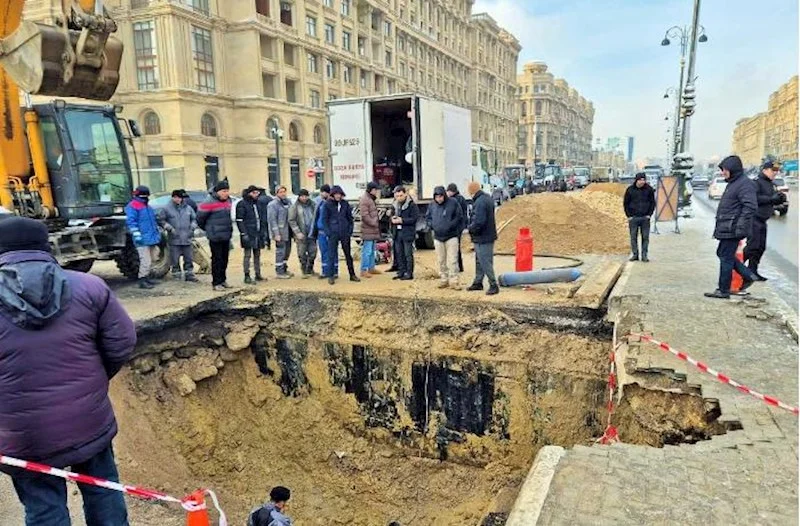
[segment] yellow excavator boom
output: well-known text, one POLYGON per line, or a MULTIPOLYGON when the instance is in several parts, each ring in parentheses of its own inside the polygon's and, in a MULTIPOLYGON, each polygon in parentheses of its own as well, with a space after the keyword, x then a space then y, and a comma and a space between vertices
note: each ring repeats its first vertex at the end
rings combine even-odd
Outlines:
POLYGON ((121 41, 110 35, 117 30, 116 23, 109 17, 100 0, 61 0, 62 13, 57 16, 53 26, 21 20, 24 0, 0 0, 0 205, 12 211, 16 210, 13 191, 19 194, 19 181, 23 181, 28 191, 37 193, 42 205, 41 216, 46 217, 57 214, 48 176, 38 119, 34 109, 27 103, 24 112, 24 128, 19 95, 20 87, 25 93, 61 97, 77 97, 95 100, 108 100, 114 93, 119 81, 119 71, 123 48, 121 41))

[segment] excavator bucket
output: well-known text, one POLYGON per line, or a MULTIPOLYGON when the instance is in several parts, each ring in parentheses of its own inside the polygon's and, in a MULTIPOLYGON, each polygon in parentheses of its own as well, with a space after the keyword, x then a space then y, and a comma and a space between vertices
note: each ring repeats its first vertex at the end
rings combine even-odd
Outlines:
POLYGON ((33 94, 62 97, 77 97, 95 100, 109 100, 114 93, 119 82, 119 71, 123 49, 123 43, 112 36, 101 39, 86 31, 67 30, 59 27, 24 21, 15 32, 0 43, 0 64, 23 91, 33 94))

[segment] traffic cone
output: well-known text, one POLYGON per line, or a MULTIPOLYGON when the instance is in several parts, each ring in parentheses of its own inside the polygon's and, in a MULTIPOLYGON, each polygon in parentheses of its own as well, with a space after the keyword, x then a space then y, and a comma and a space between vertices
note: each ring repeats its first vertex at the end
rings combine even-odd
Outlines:
POLYGON ((198 509, 194 511, 187 511, 187 519, 186 526, 210 526, 210 521, 207 508, 205 504, 204 491, 202 490, 198 490, 188 496, 187 500, 192 501, 198 509))
MULTIPOLYGON (((743 283, 743 278, 736 270, 732 271, 731 292, 739 292, 741 287, 743 283)), ((741 240, 737 248, 736 257, 740 262, 744 263, 744 254, 745 240, 741 240)))

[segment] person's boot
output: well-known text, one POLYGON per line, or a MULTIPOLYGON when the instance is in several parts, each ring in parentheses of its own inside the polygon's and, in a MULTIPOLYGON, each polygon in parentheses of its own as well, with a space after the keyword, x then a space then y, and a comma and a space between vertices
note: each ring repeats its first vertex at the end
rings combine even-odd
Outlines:
POLYGON ((740 287, 739 292, 743 292, 751 286, 754 282, 754 280, 747 280, 743 278, 743 281, 741 286, 740 287))
POLYGON ((155 286, 151 283, 145 278, 139 278, 138 283, 138 287, 141 289, 151 289, 155 286))
POLYGON ((372 278, 372 273, 371 275, 369 271, 361 271, 360 277, 363 278, 372 278))
POLYGON ((351 277, 349 278, 351 282, 361 282, 361 279, 356 275, 354 274, 349 276, 351 277))
POLYGON ((399 278, 402 281, 407 281, 412 280, 414 279, 412 274, 406 274, 399 278))
POLYGON ((256 282, 265 281, 265 279, 260 273, 256 273, 255 276, 255 280, 256 282))
POLYGON ((480 283, 473 283, 465 290, 472 291, 482 291, 484 286, 480 283))
POLYGON ((639 259, 639 258, 638 254, 633 254, 629 259, 629 261, 633 262, 634 261, 638 261, 639 259))
POLYGON ((193 282, 195 283, 199 282, 199 279, 193 274, 187 274, 185 278, 185 281, 189 282, 193 282))
POLYGON ((332 276, 330 276, 326 279, 328 279, 328 283, 331 285, 334 285, 335 283, 335 278, 332 276))
POLYGON ((643 262, 649 262, 649 259, 647 254, 643 254, 641 260, 643 262))
POLYGON ((730 298, 730 294, 725 292, 723 292, 718 289, 717 288, 714 292, 708 293, 704 293, 704 296, 710 298, 724 299, 728 299, 730 298))
POLYGON ((377 269, 377 268, 373 268, 368 271, 370 275, 381 275, 383 272, 377 269))
POLYGON ((492 284, 490 284, 490 286, 486 293, 486 295, 495 295, 499 293, 499 288, 496 282, 492 284))
POLYGON ((251 278, 249 274, 245 274, 244 277, 244 284, 253 284, 253 280, 251 278))
POLYGON ((278 270, 277 275, 276 274, 277 279, 289 279, 292 277, 291 276, 285 268, 278 270))

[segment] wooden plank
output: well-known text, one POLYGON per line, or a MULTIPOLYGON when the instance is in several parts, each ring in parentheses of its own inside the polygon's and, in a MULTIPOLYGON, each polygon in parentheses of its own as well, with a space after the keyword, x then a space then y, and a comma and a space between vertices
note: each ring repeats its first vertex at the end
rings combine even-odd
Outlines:
POLYGON ((594 309, 599 309, 610 292, 622 272, 624 265, 622 262, 609 260, 604 258, 591 273, 587 275, 584 283, 576 292, 573 299, 582 307, 594 309))

